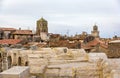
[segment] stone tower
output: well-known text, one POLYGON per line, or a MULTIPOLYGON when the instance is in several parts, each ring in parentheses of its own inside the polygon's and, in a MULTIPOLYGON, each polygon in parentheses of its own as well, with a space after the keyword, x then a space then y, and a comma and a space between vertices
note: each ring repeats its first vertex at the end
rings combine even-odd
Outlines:
POLYGON ((48 33, 48 26, 47 25, 48 23, 43 17, 37 21, 36 34, 36 35, 40 36, 40 33, 48 33))
POLYGON ((93 31, 91 31, 91 35, 97 38, 99 38, 99 34, 98 27, 96 24, 93 26, 93 31))

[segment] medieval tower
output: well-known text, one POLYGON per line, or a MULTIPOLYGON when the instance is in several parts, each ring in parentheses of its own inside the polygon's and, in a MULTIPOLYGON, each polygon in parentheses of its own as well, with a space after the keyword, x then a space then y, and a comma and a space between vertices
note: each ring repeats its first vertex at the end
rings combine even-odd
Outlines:
POLYGON ((48 33, 48 25, 47 27, 48 23, 43 17, 37 21, 36 34, 36 35, 40 36, 41 33, 48 33))
POLYGON ((93 26, 93 31, 91 31, 91 35, 97 38, 99 38, 99 34, 98 27, 96 24, 93 26))

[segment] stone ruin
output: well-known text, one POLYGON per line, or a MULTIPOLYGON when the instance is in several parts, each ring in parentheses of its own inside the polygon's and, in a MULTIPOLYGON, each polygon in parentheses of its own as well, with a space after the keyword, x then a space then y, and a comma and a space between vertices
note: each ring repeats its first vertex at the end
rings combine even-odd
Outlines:
POLYGON ((21 66, 15 66, 7 70, 2 72, 1 74, 0 72, 0 78, 30 78, 29 67, 21 66))
POLYGON ((21 66, 25 66, 26 62, 28 62, 28 67, 29 65, 30 71, 29 69, 30 77, 28 78, 120 78, 119 76, 120 70, 120 59, 111 59, 107 58, 106 54, 104 53, 87 53, 83 50, 85 49, 69 49, 65 47, 58 47, 56 48, 39 48, 36 50, 24 50, 16 49, 10 50, 9 49, 8 56, 11 56, 12 60, 11 66, 17 65, 21 66), (22 59, 20 60, 19 61, 19 56, 22 59), (13 55, 16 53, 16 56, 13 55), (19 62, 20 61, 22 62, 19 62))

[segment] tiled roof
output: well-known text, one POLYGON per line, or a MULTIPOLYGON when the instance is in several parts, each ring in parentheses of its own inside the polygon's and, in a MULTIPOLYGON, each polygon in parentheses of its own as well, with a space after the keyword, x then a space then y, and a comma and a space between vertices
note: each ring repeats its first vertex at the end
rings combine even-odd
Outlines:
POLYGON ((51 48, 52 47, 65 47, 72 48, 76 48, 78 44, 78 42, 70 43, 68 42, 70 41, 64 40, 59 40, 61 41, 49 42, 51 48))
POLYGON ((21 40, 19 39, 2 39, 4 40, 0 40, 0 44, 16 44, 21 42, 21 40))
POLYGON ((100 46, 104 48, 108 48, 108 46, 103 42, 96 38, 95 39, 89 42, 85 45, 81 46, 84 48, 88 48, 86 49, 90 48, 88 49, 92 48, 92 47, 97 45, 100 44, 100 46))
POLYGON ((100 43, 98 39, 94 39, 94 40, 87 43, 87 46, 94 46, 100 43))
POLYGON ((49 36, 52 38, 56 38, 60 37, 60 34, 53 34, 49 36))
POLYGON ((0 30, 7 31, 13 31, 17 29, 13 28, 0 28, 0 30))
POLYGON ((32 30, 17 30, 11 34, 19 34, 28 35, 32 35, 32 33, 33 35, 32 30))

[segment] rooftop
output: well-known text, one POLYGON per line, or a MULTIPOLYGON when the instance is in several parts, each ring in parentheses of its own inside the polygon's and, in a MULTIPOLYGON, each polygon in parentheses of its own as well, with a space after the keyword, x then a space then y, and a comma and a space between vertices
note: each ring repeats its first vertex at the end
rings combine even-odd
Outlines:
POLYGON ((33 35, 32 30, 17 30, 11 34, 17 34, 28 35, 32 35, 32 33, 33 35))
POLYGON ((13 31, 17 29, 13 28, 2 28, 4 27, 0 28, 0 30, 7 31, 13 31))
POLYGON ((19 39, 2 39, 4 40, 0 40, 0 44, 16 44, 22 41, 19 39))
POLYGON ((99 44, 100 44, 100 46, 104 48, 108 48, 108 47, 105 43, 101 41, 97 38, 95 38, 95 39, 87 43, 86 45, 82 46, 84 49, 89 49, 93 47, 91 46, 95 46, 99 44))

